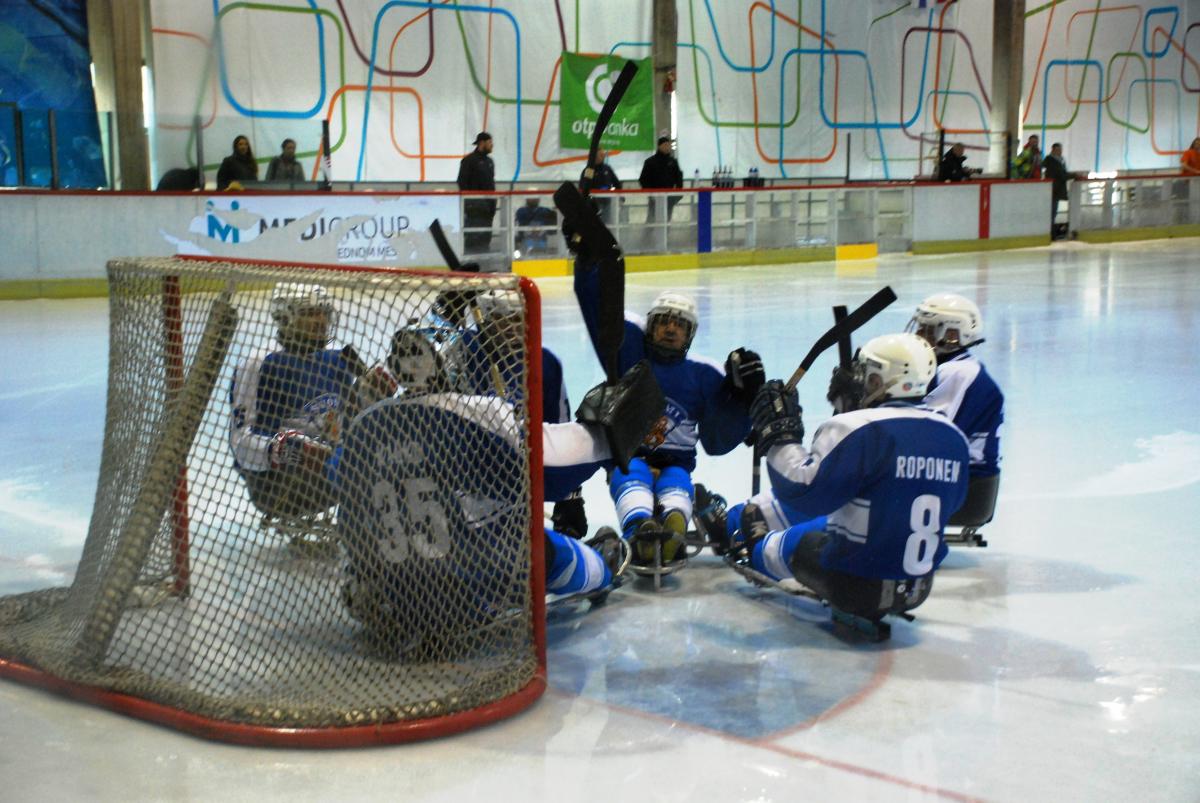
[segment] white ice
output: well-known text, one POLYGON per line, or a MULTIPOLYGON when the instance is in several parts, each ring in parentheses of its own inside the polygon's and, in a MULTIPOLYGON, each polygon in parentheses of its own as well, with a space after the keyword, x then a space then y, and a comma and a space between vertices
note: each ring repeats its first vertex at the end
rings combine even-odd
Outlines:
MULTIPOLYGON (((629 274, 626 304, 641 312, 664 287, 695 293, 703 321, 693 350, 719 360, 738 344, 760 350, 771 374, 786 375, 830 322, 832 303, 858 304, 886 282, 901 297, 862 336, 901 330, 916 302, 943 289, 976 298, 983 311, 988 341, 977 351, 1007 394, 1007 423, 1002 431, 1003 477, 997 519, 985 529, 988 549, 953 551, 915 623, 897 622, 885 645, 847 645, 831 634, 824 610, 804 600, 753 588, 712 558, 698 559, 657 594, 639 583, 621 588, 603 608, 574 607, 552 613, 548 627, 550 691, 531 710, 495 726, 434 742, 354 751, 312 752, 223 746, 0 680, 0 799, 210 800, 315 799, 637 801, 982 799, 1005 800, 1196 800, 1200 790, 1200 613, 1194 589, 1200 515, 1200 424, 1196 394, 1200 386, 1200 285, 1194 239, 1109 246, 1062 245, 1015 252, 814 264, 629 274)), ((90 517, 103 433, 107 352, 105 300, 0 302, 0 595, 69 582, 90 517)), ((601 377, 565 279, 542 280, 546 342, 564 358, 573 400, 601 377)), ((723 458, 702 458, 695 477, 736 500, 749 491, 749 455, 744 449, 723 458)), ((809 432, 829 413, 823 397, 833 355, 827 354, 800 385, 809 432)), ((596 478, 585 488, 592 526, 614 521, 605 488, 596 478)))

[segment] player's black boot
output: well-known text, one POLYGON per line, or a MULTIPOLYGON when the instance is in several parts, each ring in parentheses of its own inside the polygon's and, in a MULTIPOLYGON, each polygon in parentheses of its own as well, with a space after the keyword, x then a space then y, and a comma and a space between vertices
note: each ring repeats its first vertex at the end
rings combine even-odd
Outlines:
POLYGON ((696 484, 693 517, 697 530, 706 544, 718 555, 723 555, 728 551, 729 541, 727 530, 727 503, 724 497, 708 490, 703 484, 696 484))
POLYGON ((594 534, 583 540, 584 544, 597 551, 612 575, 612 584, 591 594, 588 598, 595 606, 605 602, 609 593, 623 583, 622 576, 630 563, 632 555, 631 547, 625 539, 611 527, 602 527, 594 534))

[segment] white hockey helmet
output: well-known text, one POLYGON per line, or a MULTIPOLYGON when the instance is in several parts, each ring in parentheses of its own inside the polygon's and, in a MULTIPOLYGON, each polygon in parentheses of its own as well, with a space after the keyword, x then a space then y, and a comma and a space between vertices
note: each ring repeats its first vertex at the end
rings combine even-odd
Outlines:
POLYGON ((664 291, 655 298, 647 314, 646 343, 648 350, 661 361, 677 361, 685 356, 694 338, 699 323, 697 305, 691 297, 675 291, 664 291), (680 323, 685 331, 681 343, 668 343, 657 341, 655 335, 655 326, 666 321, 674 321, 680 323))
POLYGON ((270 311, 278 330, 280 342, 287 346, 301 346, 315 349, 326 345, 335 335, 337 323, 337 311, 327 289, 321 285, 289 282, 275 284, 270 301, 270 311), (315 310, 323 315, 312 315, 315 310))
POLYGON ((927 298, 918 305, 906 331, 917 334, 926 340, 939 355, 957 352, 981 340, 983 332, 982 319, 978 306, 963 296, 951 293, 938 293, 927 298))
POLYGON ((923 397, 936 372, 936 357, 932 348, 923 338, 911 333, 877 336, 860 348, 855 358, 855 369, 865 393, 861 406, 866 407, 883 400, 923 397))

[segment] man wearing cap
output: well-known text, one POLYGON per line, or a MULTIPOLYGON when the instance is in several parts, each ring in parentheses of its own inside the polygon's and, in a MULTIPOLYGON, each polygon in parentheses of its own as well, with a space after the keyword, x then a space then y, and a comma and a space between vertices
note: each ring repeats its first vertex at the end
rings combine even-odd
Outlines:
MULTIPOLYGON (((683 176, 680 166, 672 154, 672 140, 666 136, 660 136, 658 140, 656 152, 645 160, 639 179, 640 186, 644 189, 657 189, 678 188, 683 186, 683 176)), ((671 211, 681 196, 668 196, 668 219, 670 219, 671 211)), ((654 199, 650 198, 648 209, 648 221, 653 221, 655 209, 654 199)))
MULTIPOLYGON (((461 160, 457 181, 458 188, 463 192, 495 191, 494 164, 490 154, 493 148, 492 136, 487 132, 482 130, 474 140, 475 149, 461 160)), ((464 235, 464 253, 487 252, 490 248, 492 233, 491 229, 497 202, 491 198, 474 198, 463 200, 464 229, 481 229, 476 231, 467 231, 464 235)))

